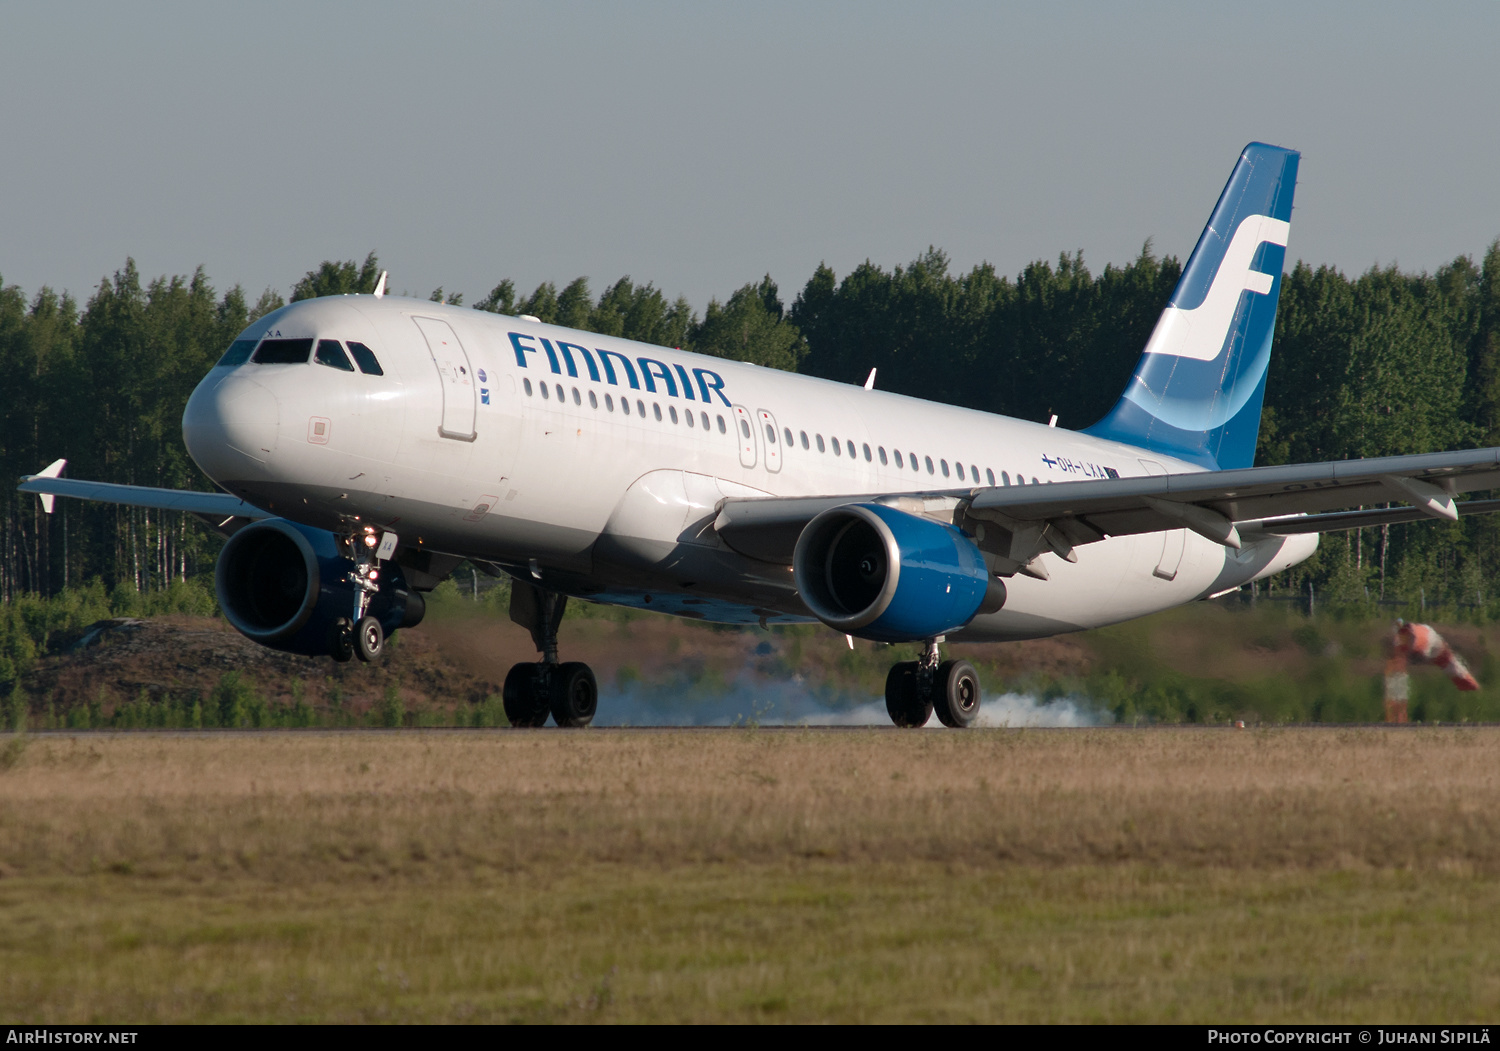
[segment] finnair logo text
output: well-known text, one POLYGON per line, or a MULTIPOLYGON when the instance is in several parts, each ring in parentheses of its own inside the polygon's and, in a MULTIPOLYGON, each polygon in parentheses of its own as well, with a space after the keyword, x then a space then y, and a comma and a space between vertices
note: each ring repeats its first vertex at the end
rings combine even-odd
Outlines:
POLYGON ((580 361, 590 380, 618 386, 623 383, 633 389, 712 404, 715 394, 725 407, 731 407, 731 402, 723 392, 724 382, 719 374, 705 368, 692 368, 691 373, 682 365, 644 356, 632 358, 621 352, 596 348, 590 349, 578 344, 510 331, 509 336, 519 368, 529 368, 528 355, 545 355, 551 373, 579 378, 580 361))

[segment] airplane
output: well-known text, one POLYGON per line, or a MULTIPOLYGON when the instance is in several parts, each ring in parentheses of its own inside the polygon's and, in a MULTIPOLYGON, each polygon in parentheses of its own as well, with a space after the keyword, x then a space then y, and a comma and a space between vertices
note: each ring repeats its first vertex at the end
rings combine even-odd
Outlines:
POLYGON ((183 415, 184 444, 221 493, 186 492, 63 479, 61 460, 19 484, 50 506, 57 495, 192 512, 228 535, 214 570, 217 598, 229 623, 256 643, 297 654, 378 660, 388 635, 422 620, 424 596, 463 561, 512 582, 510 618, 530 632, 540 659, 510 668, 502 695, 512 725, 586 727, 597 712, 598 684, 586 663, 560 661, 557 630, 569 598, 734 624, 820 623, 852 638, 918 645, 919 658, 894 663, 885 686, 887 710, 896 727, 972 725, 980 709, 980 679, 969 661, 942 659, 942 642, 1032 639, 1101 626, 1226 593, 1306 560, 1322 532, 1500 510, 1500 500, 1455 501, 1457 495, 1500 486, 1500 448, 1265 467, 1253 467, 1300 153, 1254 142, 1244 148, 1118 403, 1100 422, 1078 431, 931 402, 862 387, 485 312, 385 294, 385 274, 373 293, 296 301, 251 323, 195 389, 183 415))

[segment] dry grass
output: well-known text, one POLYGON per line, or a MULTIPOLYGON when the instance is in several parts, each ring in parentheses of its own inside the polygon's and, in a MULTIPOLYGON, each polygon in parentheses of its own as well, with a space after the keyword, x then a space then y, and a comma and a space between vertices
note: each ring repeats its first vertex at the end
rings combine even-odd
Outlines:
POLYGON ((1492 1017, 1500 1001, 1500 730, 819 732, 815 730, 35 735, 0 770, 0 1016, 23 1020, 350 1019, 1063 1019, 1454 1020, 1492 1017))
POLYGON ((822 858, 864 862, 927 861, 1061 865, 1132 861, 1155 865, 1453 867, 1500 875, 1500 730, 1328 730, 986 731, 980 732, 656 731, 40 735, 0 778, 0 862, 10 874, 76 874, 118 866, 163 875, 240 871, 274 878, 341 879, 349 875, 536 868, 589 861, 665 864, 822 858))

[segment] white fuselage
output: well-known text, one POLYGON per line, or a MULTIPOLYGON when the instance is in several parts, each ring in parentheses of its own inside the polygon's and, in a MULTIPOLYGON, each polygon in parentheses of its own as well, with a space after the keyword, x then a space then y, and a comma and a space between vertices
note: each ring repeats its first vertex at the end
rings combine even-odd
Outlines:
MULTIPOLYGON (((784 622, 811 618, 796 596, 789 567, 745 558, 726 547, 708 527, 723 496, 864 496, 1197 471, 1196 466, 1076 432, 840 383, 462 308, 395 297, 345 296, 294 303, 252 325, 245 335, 359 341, 375 351, 385 375, 343 372, 318 364, 217 366, 197 389, 184 417, 185 439, 198 464, 224 488, 282 516, 328 529, 356 518, 397 531, 404 545, 496 563, 565 593, 711 620, 784 622), (459 346, 438 346, 449 331, 459 346)), ((1185 530, 1111 538, 1076 548, 1076 564, 1045 554, 1049 580, 1012 576, 1004 609, 975 619, 957 639, 1031 638, 1128 619, 1233 587, 1298 562, 1312 551, 1316 538, 1267 538, 1236 553, 1185 530)))

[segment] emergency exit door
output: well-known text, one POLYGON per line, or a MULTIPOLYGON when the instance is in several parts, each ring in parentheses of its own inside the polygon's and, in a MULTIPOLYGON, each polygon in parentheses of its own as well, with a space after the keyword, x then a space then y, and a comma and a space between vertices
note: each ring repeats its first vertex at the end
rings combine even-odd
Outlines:
POLYGON ((764 409, 760 409, 756 412, 758 436, 764 440, 764 462, 767 471, 773 473, 780 471, 782 459, 781 444, 778 435, 776 420, 770 412, 764 409))
POLYGON ((424 336, 437 372, 442 392, 442 409, 439 433, 442 437, 465 441, 475 440, 476 388, 470 364, 463 346, 452 329, 446 322, 434 318, 414 317, 414 321, 424 336))
POLYGON ((757 440, 750 412, 744 406, 734 405, 732 409, 733 424, 739 443, 741 465, 747 468, 753 468, 757 461, 757 440))

